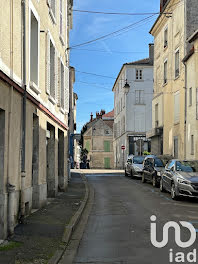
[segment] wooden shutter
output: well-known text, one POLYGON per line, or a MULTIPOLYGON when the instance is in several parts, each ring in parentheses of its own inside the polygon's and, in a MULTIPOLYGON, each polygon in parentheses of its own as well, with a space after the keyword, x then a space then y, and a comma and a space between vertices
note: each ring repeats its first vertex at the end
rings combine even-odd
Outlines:
POLYGON ((47 32, 46 47, 46 92, 49 96, 50 92, 50 35, 48 30, 47 32))
POLYGON ((58 92, 58 80, 59 76, 58 71, 58 56, 56 48, 55 50, 55 55, 54 64, 55 62, 54 69, 54 99, 57 100, 58 98, 58 94, 57 96, 58 92))
POLYGON ((58 79, 57 88, 57 99, 56 97, 57 101, 57 105, 60 106, 61 102, 61 88, 62 82, 61 77, 62 77, 61 73, 62 75, 61 70, 61 60, 62 59, 58 58, 58 76, 57 81, 58 79))
POLYGON ((65 90, 64 95, 64 109, 68 114, 69 112, 69 68, 67 67, 65 67, 65 81, 64 92, 65 90))
POLYGON ((176 123, 180 121, 180 93, 177 92, 174 96, 174 122, 176 123))

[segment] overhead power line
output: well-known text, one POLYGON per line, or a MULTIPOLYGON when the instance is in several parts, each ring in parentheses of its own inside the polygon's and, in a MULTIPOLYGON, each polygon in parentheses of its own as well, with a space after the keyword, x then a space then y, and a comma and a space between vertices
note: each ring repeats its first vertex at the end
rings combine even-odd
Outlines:
POLYGON ((146 51, 143 52, 139 51, 141 52, 135 51, 123 51, 109 50, 110 51, 106 50, 92 49, 77 48, 73 48, 73 49, 81 51, 79 50, 82 50, 96 52, 112 53, 114 53, 127 54, 132 53, 130 54, 134 53, 136 54, 143 53, 144 53, 144 54, 148 52, 146 51))
POLYGON ((68 48, 67 49, 67 50, 70 49, 77 47, 83 46, 89 44, 106 38, 122 32, 123 31, 131 29, 132 27, 137 25, 141 23, 142 22, 144 22, 155 16, 157 14, 152 14, 152 15, 138 21, 129 25, 118 30, 102 36, 92 40, 85 42, 75 45, 71 46, 68 48))
POLYGON ((105 78, 114 79, 114 80, 117 78, 114 77, 102 75, 93 73, 79 71, 77 70, 74 71, 84 74, 96 76, 105 78))
POLYGON ((134 13, 118 12, 109 12, 99 11, 87 10, 83 10, 75 9, 72 11, 76 12, 85 13, 98 14, 113 15, 122 15, 131 16, 135 16, 144 15, 142 16, 149 15, 153 15, 166 14, 164 15, 168 14, 169 15, 173 13, 167 12, 161 12, 160 14, 160 12, 140 13, 134 13))

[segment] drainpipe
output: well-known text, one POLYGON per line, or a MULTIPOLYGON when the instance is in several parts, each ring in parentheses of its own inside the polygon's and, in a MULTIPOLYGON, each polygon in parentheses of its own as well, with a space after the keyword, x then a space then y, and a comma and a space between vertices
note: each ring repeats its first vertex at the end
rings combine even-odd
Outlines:
POLYGON ((26 165, 25 167, 26 149, 25 150, 26 143, 26 103, 27 99, 26 82, 26 0, 22 0, 23 24, 23 82, 24 90, 22 106, 22 144, 21 149, 22 147, 21 160, 21 205, 20 203, 21 209, 21 222, 25 221, 24 220, 25 212, 25 187, 26 165))
MULTIPOLYGON (((8 224, 7 232, 8 230, 8 235, 13 235, 14 231, 15 221, 14 215, 15 209, 14 205, 15 195, 15 186, 11 184, 10 173, 11 156, 12 152, 11 144, 10 144, 12 133, 11 125, 12 123, 12 118, 11 120, 13 105, 13 86, 11 86, 10 89, 10 103, 8 117, 8 151, 7 170, 7 182, 8 202, 8 213, 7 217, 8 221, 7 220, 8 224)), ((10 0, 10 41, 10 61, 11 59, 10 65, 11 75, 11 79, 13 79, 13 16, 14 12, 13 7, 13 0, 10 0)))
POLYGON ((184 127, 184 160, 186 160, 186 146, 187 138, 186 140, 187 134, 187 129, 186 125, 187 121, 187 67, 186 62, 184 62, 185 72, 185 88, 184 86, 185 92, 185 112, 184 127))

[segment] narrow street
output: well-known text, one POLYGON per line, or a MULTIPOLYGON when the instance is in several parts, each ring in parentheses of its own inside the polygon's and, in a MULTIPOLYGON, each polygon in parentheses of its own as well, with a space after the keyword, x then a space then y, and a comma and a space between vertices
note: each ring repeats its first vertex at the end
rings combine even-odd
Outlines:
MULTIPOLYGON (((196 241, 192 248, 184 249, 180 248, 175 244, 172 229, 169 232, 169 241, 166 247, 160 249, 153 246, 150 241, 150 217, 155 214, 157 218, 157 235, 158 241, 162 241, 162 228, 165 223, 172 220, 177 222, 181 221, 185 221, 193 223, 194 227, 198 229, 198 204, 196 200, 188 199, 182 199, 178 201, 173 201, 168 193, 161 193, 158 188, 153 188, 149 183, 142 184, 141 180, 128 178, 123 176, 110 176, 99 174, 97 175, 87 175, 88 181, 95 190, 95 201, 82 239, 75 260, 75 264, 86 263, 98 263, 102 264, 106 263, 119 264, 124 263, 131 264, 136 263, 140 264, 151 263, 149 264, 169 263, 169 250, 173 248, 173 253, 180 252, 188 253, 197 247, 196 241)), ((189 238, 189 232, 183 228, 181 234, 181 240, 186 242, 189 238)), ((172 263, 178 263, 173 261, 172 263)))

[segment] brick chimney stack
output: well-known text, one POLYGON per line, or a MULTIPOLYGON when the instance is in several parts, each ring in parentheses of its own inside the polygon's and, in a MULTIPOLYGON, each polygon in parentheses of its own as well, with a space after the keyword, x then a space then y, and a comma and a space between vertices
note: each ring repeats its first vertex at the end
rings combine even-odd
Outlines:
POLYGON ((90 117, 90 122, 94 121, 93 120, 93 116, 92 111, 90 117))
POLYGON ((154 44, 150 43, 149 46, 149 58, 151 63, 153 63, 154 59, 154 44))

